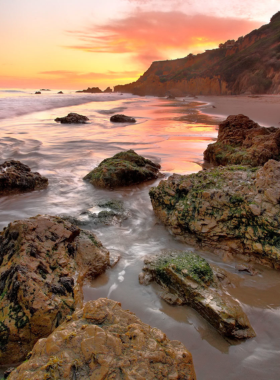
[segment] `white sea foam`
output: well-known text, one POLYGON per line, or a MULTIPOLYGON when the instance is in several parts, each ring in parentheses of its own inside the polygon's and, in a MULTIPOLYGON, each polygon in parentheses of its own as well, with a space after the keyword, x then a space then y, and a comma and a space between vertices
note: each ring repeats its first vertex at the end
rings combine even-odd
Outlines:
MULTIPOLYGON (((42 91, 40 95, 36 95, 30 91, 26 92, 18 90, 0 90, 0 119, 12 118, 18 116, 52 109, 57 108, 73 106, 94 102, 103 102, 123 99, 124 97, 117 93, 113 93, 109 94, 105 93, 97 94, 75 93, 71 93, 57 94, 57 92, 42 91)), ((131 97, 127 93, 125 97, 131 97)))

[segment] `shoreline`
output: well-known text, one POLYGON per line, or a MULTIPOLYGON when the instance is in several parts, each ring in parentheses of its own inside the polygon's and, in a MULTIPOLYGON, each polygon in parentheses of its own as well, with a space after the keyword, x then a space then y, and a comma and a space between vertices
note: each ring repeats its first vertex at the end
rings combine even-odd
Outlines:
POLYGON ((243 95, 215 96, 197 96, 197 101, 207 102, 208 104, 199 108, 204 113, 214 116, 221 117, 225 119, 230 115, 244 114, 256 122, 263 126, 269 127, 271 126, 280 127, 280 94, 278 95, 251 95, 247 96, 243 95), (214 105, 217 108, 213 108, 214 105))

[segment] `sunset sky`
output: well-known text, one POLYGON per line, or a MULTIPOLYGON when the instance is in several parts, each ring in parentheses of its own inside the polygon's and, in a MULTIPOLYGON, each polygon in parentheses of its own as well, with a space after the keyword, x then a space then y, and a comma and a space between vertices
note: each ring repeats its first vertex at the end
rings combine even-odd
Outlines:
POLYGON ((279 10, 279 0, 256 1, 252 0, 171 0, 0 0, 0 88, 31 88, 80 89, 97 86, 103 89, 107 87, 134 81, 146 70, 154 60, 160 60, 180 58, 192 53, 202 52, 206 49, 216 48, 220 42, 237 38, 269 22, 271 16, 279 10))

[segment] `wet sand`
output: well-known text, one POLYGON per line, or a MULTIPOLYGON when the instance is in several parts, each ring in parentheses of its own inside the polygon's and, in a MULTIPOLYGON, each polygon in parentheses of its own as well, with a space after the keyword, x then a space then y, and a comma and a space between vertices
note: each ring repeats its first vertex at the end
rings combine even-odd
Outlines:
POLYGON ((244 114, 261 125, 269 127, 270 126, 280 127, 280 95, 248 95, 250 96, 241 95, 237 96, 198 96, 196 100, 208 103, 210 103, 201 109, 208 114, 225 118, 229 115, 244 114), (214 105, 217 108, 213 108, 214 105))

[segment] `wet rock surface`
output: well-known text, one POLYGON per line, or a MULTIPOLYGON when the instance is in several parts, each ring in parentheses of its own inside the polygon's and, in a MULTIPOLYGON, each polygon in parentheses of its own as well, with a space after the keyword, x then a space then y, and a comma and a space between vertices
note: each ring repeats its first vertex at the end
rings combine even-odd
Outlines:
POLYGON ((187 175, 180 175, 174 174, 165 181, 161 181, 158 186, 150 189, 150 196, 154 211, 161 221, 169 228, 170 232, 177 236, 181 240, 188 243, 212 250, 217 253, 227 253, 239 256, 247 261, 251 259, 261 264, 280 269, 280 163, 270 159, 262 168, 252 168, 244 166, 232 166, 215 168, 201 171, 195 174, 187 175))
POLYGON ((136 119, 132 117, 127 116, 122 114, 117 114, 112 116, 111 115, 110 120, 111 122, 124 123, 135 123, 136 121, 136 119))
POLYGON ((90 279, 105 271, 109 264, 109 253, 96 238, 93 233, 82 230, 59 217, 45 216, 39 216, 11 223, 0 233, 0 295, 1 299, 0 320, 0 364, 16 363, 24 359, 38 339, 49 335, 67 316, 72 314, 76 306, 81 304, 83 298, 82 285, 85 279, 90 279))
POLYGON ((80 124, 80 123, 84 124, 89 120, 86 116, 80 115, 76 113, 69 113, 67 116, 59 118, 56 118, 55 121, 58 122, 65 124, 80 124))
POLYGON ((216 165, 241 164, 256 166, 264 165, 269 159, 273 159, 279 161, 280 155, 280 129, 273 127, 266 128, 260 126, 246 116, 241 114, 239 115, 232 115, 219 125, 218 140, 213 144, 209 144, 204 154, 204 159, 209 162, 216 165))
POLYGON ((31 169, 26 165, 19 161, 11 160, 7 161, 0 165, 0 195, 6 195, 43 189, 48 186, 48 179, 42 176, 36 172, 31 172, 31 169))
POLYGON ((98 187, 112 189, 119 187, 127 186, 144 182, 149 180, 156 179, 161 175, 159 171, 160 165, 142 157, 132 150, 122 152, 118 153, 112 157, 104 160, 100 163, 98 167, 94 169, 83 178, 98 187))
POLYGON ((61 325, 47 338, 39 340, 33 349, 29 360, 24 363, 11 373, 9 380, 16 380, 70 379, 89 379, 93 380, 110 379, 145 379, 149 380, 160 379, 177 379, 192 380, 196 379, 191 355, 179 341, 170 341, 163 332, 144 323, 132 313, 122 309, 120 303, 107 299, 100 299, 87 302, 82 309, 75 312, 70 320, 61 325))
POLYGON ((115 200, 110 200, 102 202, 97 205, 101 210, 98 213, 96 210, 96 206, 94 206, 88 210, 84 210, 78 217, 70 217, 68 216, 62 217, 70 221, 70 222, 80 226, 86 225, 90 223, 95 226, 104 225, 111 226, 109 225, 121 226, 122 222, 128 219, 131 215, 130 211, 125 209, 123 205, 123 202, 115 200), (91 211, 94 209, 96 211, 91 211))
POLYGON ((181 305, 186 304, 192 307, 225 337, 233 339, 244 339, 254 337, 255 333, 246 315, 243 311, 238 302, 233 299, 223 288, 222 284, 227 277, 227 272, 216 266, 211 267, 206 260, 193 252, 173 250, 163 250, 161 253, 145 258, 143 271, 139 276, 139 282, 146 285, 152 281, 156 281, 163 287, 164 291, 160 296, 168 303, 181 305))

